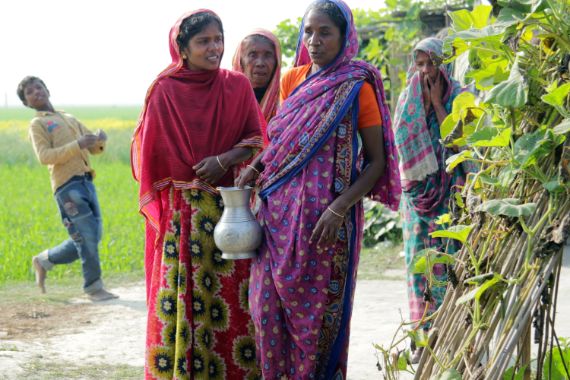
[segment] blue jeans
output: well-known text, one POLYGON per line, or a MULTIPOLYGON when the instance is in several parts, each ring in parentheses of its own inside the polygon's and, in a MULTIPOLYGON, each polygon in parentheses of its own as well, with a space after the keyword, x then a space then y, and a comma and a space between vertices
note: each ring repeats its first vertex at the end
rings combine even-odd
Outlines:
POLYGON ((76 176, 57 189, 54 195, 61 215, 62 221, 67 230, 70 238, 47 251, 47 260, 43 260, 40 253, 40 263, 47 271, 55 265, 73 263, 76 259, 81 259, 84 282, 83 288, 86 293, 91 294, 103 288, 98 247, 102 233, 102 225, 101 214, 95 188, 89 175, 85 176, 76 176))

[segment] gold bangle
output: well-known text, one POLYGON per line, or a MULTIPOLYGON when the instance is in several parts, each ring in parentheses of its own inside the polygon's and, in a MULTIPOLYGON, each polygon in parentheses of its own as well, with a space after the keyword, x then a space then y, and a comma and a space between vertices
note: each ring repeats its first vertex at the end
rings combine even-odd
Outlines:
POLYGON ((328 208, 327 206, 327 210, 328 210, 335 215, 341 218, 344 218, 344 216, 339 213, 335 211, 329 206, 328 208))
POLYGON ((253 170, 259 175, 260 175, 260 171, 252 165, 250 164, 248 164, 247 167, 251 168, 253 170))
POLYGON ((219 156, 216 156, 217 161, 220 167, 225 171, 227 171, 227 170, 222 164, 219 158, 219 156))

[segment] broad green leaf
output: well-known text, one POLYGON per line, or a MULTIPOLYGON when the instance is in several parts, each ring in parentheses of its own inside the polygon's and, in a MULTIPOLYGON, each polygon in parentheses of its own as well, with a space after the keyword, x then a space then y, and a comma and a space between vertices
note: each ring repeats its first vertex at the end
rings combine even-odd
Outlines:
POLYGON ((471 107, 476 107, 476 98, 474 94, 470 92, 463 92, 456 97, 453 102, 452 111, 456 113, 459 113, 471 107))
POLYGON ((427 272, 427 260, 425 256, 423 256, 414 261, 413 273, 416 274, 426 274, 427 272))
POLYGON ((467 139, 468 143, 473 146, 488 147, 503 147, 509 145, 512 130, 511 128, 507 128, 500 130, 494 127, 484 127, 470 135, 467 139))
POLYGON ((466 160, 470 158, 472 158, 473 154, 470 150, 465 150, 453 155, 446 159, 446 170, 448 173, 452 172, 455 167, 466 160))
POLYGON ((435 380, 462 380, 462 376, 461 375, 457 370, 452 368, 447 370, 436 377, 435 380))
POLYGON ((515 168, 511 165, 506 165, 499 173, 498 180, 501 187, 504 188, 509 188, 512 184, 515 178, 519 171, 519 169, 515 168))
POLYGON ((500 185, 500 181, 496 178, 486 174, 480 174, 479 177, 480 180, 485 183, 490 185, 495 186, 500 185))
POLYGON ((515 367, 511 367, 506 370, 503 375, 502 380, 524 380, 525 370, 526 372, 527 365, 525 365, 517 371, 515 367))
POLYGON ((566 345, 567 346, 562 346, 562 351, 557 347, 553 348, 552 350, 547 352, 544 359, 543 376, 544 379, 569 379, 566 375, 565 364, 567 369, 570 362, 570 347, 566 345), (552 362, 552 368, 551 365, 551 360, 552 362))
POLYGON ((430 248, 426 248, 419 251, 415 253, 412 260, 410 264, 410 267, 412 267, 414 273, 426 273, 427 267, 427 261, 426 256, 431 250, 430 248))
POLYGON ((427 274, 429 270, 429 271, 433 270, 433 266, 439 264, 449 265, 453 264, 455 260, 452 256, 439 254, 441 253, 437 251, 432 249, 424 249, 415 254, 413 259, 411 265, 413 265, 413 274, 427 274), (428 270, 428 255, 430 267, 428 270))
POLYGON ((458 306, 462 304, 464 304, 474 299, 479 289, 479 287, 472 289, 467 293, 463 295, 459 298, 456 301, 456 306, 458 306))
POLYGON ((557 135, 564 135, 570 132, 570 119, 564 119, 562 122, 553 128, 553 133, 557 135))
POLYGON ((502 8, 497 18, 496 23, 501 25, 508 26, 512 25, 516 23, 524 21, 526 17, 524 13, 518 10, 511 8, 502 8))
POLYGON ((492 272, 489 273, 487 273, 471 277, 464 280, 464 283, 467 284, 474 285, 478 285, 488 280, 493 278, 496 274, 492 272))
POLYGON ((536 1, 537 0, 497 0, 497 4, 505 8, 510 8, 523 12, 529 12, 536 1))
POLYGON ((449 213, 446 213, 441 215, 435 220, 435 223, 439 225, 451 223, 451 217, 449 213))
POLYGON ((505 31, 505 27, 502 25, 490 25, 480 29, 471 29, 463 31, 457 33, 452 37, 468 42, 499 41, 501 40, 501 38, 505 31))
POLYGON ((520 204, 520 200, 515 198, 505 198, 503 199, 495 199, 484 202, 476 208, 476 211, 481 212, 486 212, 492 215, 501 215, 511 217, 529 216, 535 212, 537 205, 533 203, 520 204))
POLYGON ((565 189, 558 179, 554 179, 556 180, 549 181, 545 183, 543 183, 543 187, 551 193, 554 194, 563 192, 565 189))
POLYGON ((403 353, 401 353, 398 358, 397 366, 400 371, 406 370, 407 366, 407 362, 406 358, 403 353))
POLYGON ((539 143, 544 138, 545 134, 544 130, 538 130, 530 134, 526 134, 522 136, 517 140, 515 144, 514 151, 515 161, 523 167, 529 166, 535 163, 537 161, 532 159, 536 157, 536 153, 540 146, 539 143))
POLYGON ((453 12, 449 12, 449 15, 452 21, 453 29, 457 32, 469 29, 473 26, 473 19, 470 11, 463 9, 453 12))
POLYGON ((478 286, 478 291, 476 292, 475 299, 479 300, 486 291, 498 283, 502 281, 500 275, 496 274, 493 278, 486 281, 479 287, 478 286))
POLYGON ((570 90, 570 82, 554 89, 547 94, 544 95, 540 98, 546 103, 553 106, 563 106, 570 90))
POLYGON ((465 243, 469 234, 474 227, 471 225, 455 225, 445 230, 438 230, 431 233, 429 235, 434 238, 440 237, 438 238, 449 238, 460 241, 463 243, 465 243))
POLYGON ((445 139, 453 130, 457 124, 457 123, 459 119, 459 115, 456 114, 452 112, 448 114, 440 126, 440 135, 442 139, 445 139))
POLYGON ((464 295, 457 299, 456 304, 457 305, 463 304, 470 301, 474 299, 479 300, 487 290, 494 286, 502 281, 502 277, 498 274, 494 274, 492 277, 486 280, 480 285, 474 288, 464 295))
MULTIPOLYGON (((476 88, 480 90, 488 90, 497 84, 508 79, 509 75, 507 70, 508 60, 504 59, 489 62, 483 61, 481 69, 469 71, 466 76, 475 80, 476 88)), ((472 50, 476 52, 476 49, 472 50)))
POLYGON ((417 347, 426 347, 428 343, 428 336, 426 332, 422 329, 421 328, 417 330, 412 330, 407 332, 408 336, 414 341, 417 347))
POLYGON ((471 13, 474 28, 482 28, 488 25, 489 17, 492 11, 492 6, 488 5, 477 5, 471 13))
POLYGON ((523 169, 531 166, 538 162, 542 158, 553 152, 556 147, 565 141, 565 135, 557 135, 550 129, 540 129, 530 134, 526 134, 520 137, 515 143, 514 152, 515 160, 523 169))
POLYGON ((522 107, 526 104, 528 96, 528 89, 524 79, 519 70, 517 62, 515 63, 511 69, 510 77, 505 81, 501 82, 490 90, 485 99, 485 103, 494 103, 504 107, 511 107, 518 108, 522 107))
POLYGON ((465 208, 465 205, 462 197, 460 192, 455 192, 454 194, 454 198, 456 203, 458 207, 463 208, 461 209, 465 208))

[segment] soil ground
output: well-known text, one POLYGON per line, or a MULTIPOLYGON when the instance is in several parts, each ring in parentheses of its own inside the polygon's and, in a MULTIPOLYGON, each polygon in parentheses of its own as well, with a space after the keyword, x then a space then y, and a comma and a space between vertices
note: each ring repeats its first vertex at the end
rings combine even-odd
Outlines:
MULTIPOLYGON (((111 290, 120 295, 120 299, 98 303, 92 303, 77 294, 67 286, 56 286, 52 284, 47 295, 39 296, 36 289, 28 284, 0 291, 0 365, 0 379, 141 379, 143 375, 146 314, 144 283, 131 282, 122 286, 111 286, 111 290)), ((391 280, 358 280, 356 291, 352 322, 348 378, 352 380, 382 379, 376 367, 377 359, 373 344, 388 344, 401 320, 407 313, 407 299, 403 270, 391 270, 384 275, 391 280)), ((570 337, 570 303, 565 301, 570 291, 570 248, 567 246, 559 293, 557 335, 563 337, 570 337)), ((411 376, 401 376, 407 380, 411 376)))

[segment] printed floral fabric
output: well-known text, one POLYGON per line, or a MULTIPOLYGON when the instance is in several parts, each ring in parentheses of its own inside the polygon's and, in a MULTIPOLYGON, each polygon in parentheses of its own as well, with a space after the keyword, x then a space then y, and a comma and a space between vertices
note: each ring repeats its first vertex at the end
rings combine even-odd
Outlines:
POLYGON ((216 248, 213 238, 214 227, 221 216, 223 208, 221 197, 199 189, 177 190, 170 188, 163 198, 162 241, 157 242, 153 267, 151 275, 145 377, 151 379, 260 379, 256 363, 253 327, 249 314, 248 297, 248 284, 250 260, 222 260, 220 251, 216 248))

